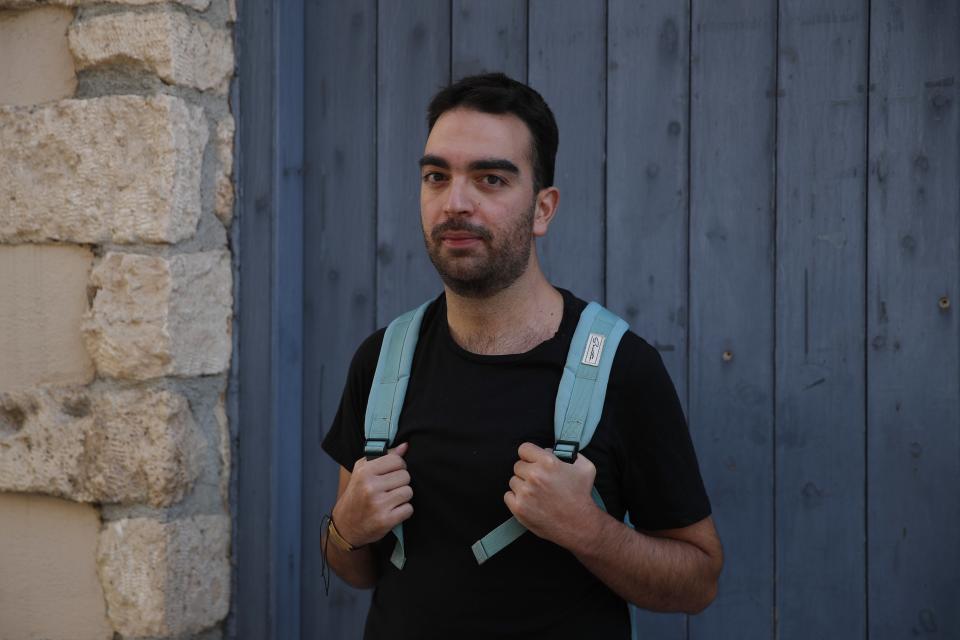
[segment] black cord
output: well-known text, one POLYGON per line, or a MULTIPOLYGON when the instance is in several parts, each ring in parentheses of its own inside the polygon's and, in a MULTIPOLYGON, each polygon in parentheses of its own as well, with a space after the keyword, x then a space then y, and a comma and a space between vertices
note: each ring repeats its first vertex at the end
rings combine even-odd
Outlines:
POLYGON ((330 568, 327 555, 329 542, 329 524, 333 522, 332 516, 326 513, 321 520, 321 532, 326 533, 323 539, 322 554, 321 574, 324 585, 325 596, 329 596, 329 590, 331 577, 330 574, 330 568))

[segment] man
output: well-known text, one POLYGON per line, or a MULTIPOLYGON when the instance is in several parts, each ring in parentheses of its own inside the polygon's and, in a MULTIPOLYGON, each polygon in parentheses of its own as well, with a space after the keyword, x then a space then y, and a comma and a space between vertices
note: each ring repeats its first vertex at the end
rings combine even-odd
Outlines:
POLYGON ((552 112, 537 92, 498 73, 466 78, 439 92, 428 107, 430 131, 421 161, 421 222, 427 251, 442 280, 445 291, 425 312, 394 450, 370 461, 363 458, 365 406, 384 333, 381 329, 361 344, 352 363, 340 408, 322 447, 341 465, 338 497, 324 544, 331 567, 352 586, 376 589, 367 621, 365 638, 629 638, 628 601, 652 610, 698 612, 713 600, 723 559, 687 428, 674 389, 655 349, 628 331, 616 352, 601 421, 591 441, 571 465, 552 455, 554 401, 572 334, 585 303, 548 283, 538 263, 535 239, 546 235, 560 204, 553 174, 558 135, 552 112), (484 564, 478 566, 470 545, 513 514, 529 531, 484 564), (403 522, 407 563, 400 571, 388 561, 395 542, 390 529, 403 522), (590 498, 595 484, 608 512, 590 498), (637 531, 622 523, 626 511, 637 531))

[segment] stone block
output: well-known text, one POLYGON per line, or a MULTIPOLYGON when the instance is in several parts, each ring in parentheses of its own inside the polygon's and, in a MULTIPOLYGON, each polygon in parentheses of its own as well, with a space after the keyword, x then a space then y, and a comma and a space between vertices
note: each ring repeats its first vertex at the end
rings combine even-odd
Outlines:
POLYGON ((84 384, 92 380, 95 370, 83 343, 80 330, 82 317, 88 306, 87 287, 93 256, 88 248, 76 246, 50 245, 0 245, 0 364, 0 392, 43 384, 84 384))
POLYGON ((125 637, 163 636, 196 633, 214 625, 227 615, 229 604, 230 574, 229 552, 230 522, 226 515, 202 515, 165 523, 145 518, 126 519, 109 523, 101 533, 98 550, 98 565, 110 620, 115 630, 125 637))
POLYGON ((41 388, 33 390, 0 394, 0 490, 43 493, 83 502, 135 504, 145 503, 155 507, 166 507, 179 501, 198 476, 199 453, 203 443, 185 397, 163 390, 135 389, 94 391, 87 388, 41 388))
POLYGON ((0 105, 31 105, 71 97, 74 93, 77 84, 73 60, 67 45, 67 29, 73 18, 73 12, 64 8, 49 7, 20 12, 0 12, 0 77, 0 105))
POLYGON ((99 372, 109 377, 142 380, 164 376, 193 376, 222 373, 228 369, 231 349, 232 299, 232 277, 229 253, 224 250, 166 257, 119 253, 108 253, 92 272, 91 281, 97 292, 82 328, 87 347, 99 372))
POLYGON ((98 4, 122 4, 136 6, 159 4, 169 1, 200 11, 204 11, 210 6, 210 0, 0 0, 0 9, 31 9, 44 6, 77 7, 83 7, 98 4))
POLYGON ((202 20, 189 17, 180 11, 168 10, 150 13, 137 13, 129 12, 91 17, 75 23, 69 29, 69 44, 79 70, 106 64, 136 65, 158 75, 164 82, 204 90, 216 88, 225 94, 234 65, 231 33, 225 29, 215 29, 202 20))
POLYGON ((0 639, 83 640, 112 640, 113 631, 106 617, 106 607, 96 567, 96 551, 101 524, 95 507, 43 496, 0 493, 0 599, 0 639))
POLYGON ((234 203, 234 186, 232 181, 235 122, 230 114, 218 123, 216 133, 216 146, 218 162, 218 170, 216 182, 216 191, 214 211, 217 216, 226 227, 230 226, 232 219, 234 203))
POLYGON ((202 110, 170 95, 149 96, 114 96, 81 100, 65 100, 38 107, 0 107, 0 242, 42 242, 51 240, 81 243, 174 243, 194 235, 201 210, 200 188, 202 155, 209 135, 202 110))

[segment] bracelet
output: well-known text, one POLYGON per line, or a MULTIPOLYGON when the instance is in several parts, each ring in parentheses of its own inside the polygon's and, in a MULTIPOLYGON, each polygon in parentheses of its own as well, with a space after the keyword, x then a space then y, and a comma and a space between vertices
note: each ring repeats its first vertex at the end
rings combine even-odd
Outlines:
POLYGON ((353 545, 342 536, 337 529, 332 516, 328 518, 329 522, 327 529, 328 541, 332 541, 334 545, 342 550, 350 552, 355 551, 358 547, 353 545))

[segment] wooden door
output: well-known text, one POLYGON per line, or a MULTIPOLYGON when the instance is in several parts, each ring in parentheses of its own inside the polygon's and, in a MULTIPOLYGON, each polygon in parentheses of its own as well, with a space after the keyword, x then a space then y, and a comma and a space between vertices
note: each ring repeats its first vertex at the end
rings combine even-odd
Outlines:
POLYGON ((320 581, 319 522, 335 496, 336 468, 319 447, 335 411, 353 349, 374 330, 441 289, 420 239, 417 164, 426 137, 425 104, 438 88, 468 73, 499 69, 536 87, 553 107, 561 130, 556 182, 563 195, 558 219, 539 249, 551 281, 611 307, 660 350, 684 404, 727 557, 717 602, 697 617, 638 613, 640 637, 672 639, 953 637, 960 626, 960 327, 957 320, 960 271, 960 122, 958 104, 960 10, 956 2, 839 0, 691 0, 416 0, 307 0, 304 15, 304 266, 301 629, 302 638, 359 638, 369 598, 335 579, 326 598, 320 581))

